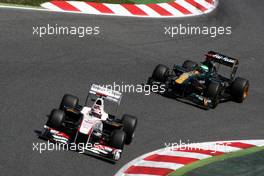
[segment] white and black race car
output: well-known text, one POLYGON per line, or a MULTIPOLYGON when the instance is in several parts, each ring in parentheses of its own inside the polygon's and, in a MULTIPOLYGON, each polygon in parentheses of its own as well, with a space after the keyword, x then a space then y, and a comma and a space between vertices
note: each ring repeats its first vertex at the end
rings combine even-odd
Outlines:
POLYGON ((137 118, 133 116, 125 114, 121 119, 118 118, 114 115, 110 114, 105 111, 105 107, 107 103, 114 104, 115 112, 117 111, 122 97, 122 93, 97 85, 93 84, 87 96, 84 106, 79 105, 79 98, 69 94, 65 94, 62 99, 59 109, 53 109, 48 117, 48 119, 40 136, 41 138, 56 142, 63 143, 67 145, 75 145, 82 146, 82 149, 78 148, 75 149, 85 151, 82 153, 98 156, 112 161, 116 161, 120 159, 123 148, 125 144, 129 145, 132 141, 137 123, 137 118))

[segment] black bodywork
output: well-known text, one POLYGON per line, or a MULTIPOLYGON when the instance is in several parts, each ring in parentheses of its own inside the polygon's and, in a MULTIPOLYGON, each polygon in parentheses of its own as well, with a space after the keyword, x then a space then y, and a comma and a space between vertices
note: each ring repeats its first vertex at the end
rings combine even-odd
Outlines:
POLYGON ((239 63, 237 59, 233 58, 211 51, 209 51, 206 55, 205 61, 198 63, 189 60, 185 61, 182 65, 174 65, 171 69, 163 65, 158 65, 153 72, 152 76, 148 80, 147 84, 152 85, 156 85, 163 86, 164 90, 161 94, 168 97, 172 97, 183 101, 186 100, 190 100, 188 101, 203 108, 215 108, 218 103, 227 101, 232 100, 237 100, 236 94, 237 93, 233 94, 234 91, 243 91, 238 89, 238 87, 244 91, 248 91, 248 87, 249 85, 248 81, 242 78, 235 78, 239 63), (220 73, 220 66, 225 66, 229 67, 229 75, 225 76, 220 73), (200 66, 204 65, 209 69, 206 71, 202 70, 200 66), (237 85, 237 82, 243 82, 243 86, 237 85), (234 87, 234 81, 236 85, 234 87))

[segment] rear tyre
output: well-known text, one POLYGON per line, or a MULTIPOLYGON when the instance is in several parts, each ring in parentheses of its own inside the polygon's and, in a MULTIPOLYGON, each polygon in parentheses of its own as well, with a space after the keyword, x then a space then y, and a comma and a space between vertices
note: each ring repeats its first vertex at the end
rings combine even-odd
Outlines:
POLYGON ((126 134, 124 131, 120 130, 115 130, 111 133, 110 138, 110 146, 111 146, 117 149, 121 149, 122 150, 124 146, 125 142, 126 134))
POLYGON ((156 66, 153 72, 152 77, 155 81, 164 82, 165 82, 167 77, 166 76, 167 71, 168 73, 169 68, 167 66, 160 64, 156 66))
POLYGON ((207 97, 212 101, 210 105, 212 108, 216 108, 216 107, 218 104, 219 103, 218 96, 220 92, 220 88, 221 88, 219 83, 217 82, 213 82, 209 83, 209 84, 206 90, 206 97, 207 97))
POLYGON ((231 89, 231 94, 234 98, 235 101, 239 103, 241 103, 245 100, 248 95, 249 85, 249 81, 243 78, 237 77, 239 78, 236 78, 232 84, 231 89))
POLYGON ((65 114, 64 111, 57 109, 53 109, 46 124, 48 127, 53 128, 57 130, 61 130, 62 126, 62 124, 65 118, 65 114))
POLYGON ((195 62, 190 60, 188 60, 184 61, 184 63, 182 65, 185 69, 190 70, 190 71, 195 69, 198 65, 199 64, 195 62))
POLYGON ((77 106, 79 102, 79 98, 75 96, 69 94, 65 94, 62 99, 60 106, 59 110, 60 109, 61 110, 65 110, 65 108, 73 108, 77 106))
POLYGON ((137 118, 133 116, 128 115, 124 114, 121 120, 121 121, 123 125, 123 130, 126 134, 125 144, 127 144, 127 145, 131 143, 134 137, 134 133, 137 125, 137 118))

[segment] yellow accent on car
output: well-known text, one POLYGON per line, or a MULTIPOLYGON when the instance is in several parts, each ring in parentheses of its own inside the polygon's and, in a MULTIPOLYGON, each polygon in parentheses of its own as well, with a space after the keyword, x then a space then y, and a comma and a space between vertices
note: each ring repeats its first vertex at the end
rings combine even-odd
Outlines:
POLYGON ((179 76, 179 78, 175 80, 176 83, 181 84, 186 80, 189 78, 190 74, 188 73, 183 73, 183 74, 179 76))
POLYGON ((75 109, 71 108, 65 110, 69 112, 76 113, 77 111, 75 109))

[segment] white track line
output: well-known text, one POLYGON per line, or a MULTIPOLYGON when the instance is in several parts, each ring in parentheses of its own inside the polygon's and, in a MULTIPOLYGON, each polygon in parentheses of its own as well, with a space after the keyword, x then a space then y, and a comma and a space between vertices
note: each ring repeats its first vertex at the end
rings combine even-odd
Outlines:
POLYGON ((264 140, 244 140, 240 141, 242 142, 254 145, 261 147, 264 146, 264 140))
POLYGON ((88 12, 92 14, 101 14, 98 10, 89 5, 84 2, 79 2, 69 1, 68 3, 70 4, 81 11, 82 12, 86 13, 88 12))
POLYGON ((168 162, 164 162, 148 161, 143 160, 141 161, 140 162, 135 164, 134 166, 141 166, 150 167, 161 168, 165 168, 175 170, 185 165, 181 164, 180 164, 168 162))
POLYGON ((213 156, 210 155, 197 153, 190 152, 178 151, 163 151, 165 152, 161 152, 160 154, 165 155, 176 156, 181 157, 185 157, 197 159, 205 159, 213 156))
POLYGON ((182 6, 188 10, 193 14, 191 15, 195 14, 193 15, 198 14, 202 14, 202 11, 198 9, 194 6, 184 0, 176 0, 177 3, 182 6))
POLYGON ((143 4, 136 4, 136 6, 143 10, 147 15, 148 13, 148 16, 159 17, 161 17, 161 15, 157 12, 151 8, 143 4))
POLYGON ((51 3, 45 3, 43 7, 49 9, 54 9, 56 11, 63 11, 61 12, 65 11, 55 5, 51 3))
POLYGON ((108 7, 110 9, 117 15, 132 16, 133 14, 127 10, 127 9, 122 6, 118 4, 105 4, 107 3, 103 4, 108 7))
POLYGON ((165 9, 172 14, 176 16, 184 16, 184 14, 170 5, 167 3, 162 3, 158 4, 158 5, 165 9))
POLYGON ((195 0, 195 1, 203 6, 208 9, 214 7, 214 5, 209 3, 204 0, 195 0))

